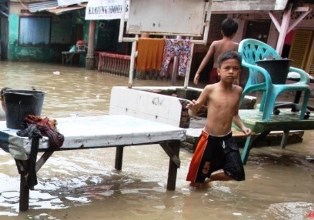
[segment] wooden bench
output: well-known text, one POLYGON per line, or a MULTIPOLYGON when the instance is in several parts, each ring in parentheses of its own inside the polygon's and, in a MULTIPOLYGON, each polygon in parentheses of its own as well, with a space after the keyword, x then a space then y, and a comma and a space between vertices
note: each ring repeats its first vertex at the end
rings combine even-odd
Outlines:
MULTIPOLYGON (((122 169, 123 150, 125 146, 144 145, 159 144, 169 157, 169 164, 167 186, 167 190, 175 190, 177 170, 180 166, 179 151, 181 141, 185 141, 185 130, 181 128, 161 123, 123 115, 106 115, 104 116, 74 117, 62 118, 57 119, 58 127, 59 132, 64 135, 65 139, 63 144, 59 151, 68 150, 75 150, 101 148, 116 147, 115 167, 118 171, 122 169)), ((29 188, 25 178, 28 174, 29 161, 31 140, 27 138, 21 137, 16 135, 17 129, 7 129, 5 121, 0 121, 0 145, 5 151, 9 152, 16 161, 17 166, 20 176, 20 190, 19 211, 27 211, 29 207, 29 188)), ((41 139, 38 147, 39 152, 44 152, 40 158, 36 163, 36 171, 37 173, 44 164, 54 152, 48 147, 48 138, 41 139)))
POLYGON ((282 109, 279 115, 273 115, 269 121, 262 121, 262 113, 255 109, 250 110, 240 110, 239 114, 242 120, 246 126, 252 129, 254 135, 247 137, 242 153, 241 157, 244 164, 246 164, 251 148, 255 146, 257 142, 264 138, 272 131, 283 131, 283 136, 281 142, 281 146, 283 149, 286 145, 289 133, 289 131, 296 130, 314 130, 314 117, 310 115, 309 119, 299 120, 299 114, 286 109, 282 109))

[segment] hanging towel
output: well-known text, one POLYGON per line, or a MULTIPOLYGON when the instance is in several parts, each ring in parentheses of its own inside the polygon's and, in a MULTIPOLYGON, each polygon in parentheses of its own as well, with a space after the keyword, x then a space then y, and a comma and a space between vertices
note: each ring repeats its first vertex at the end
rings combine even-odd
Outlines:
POLYGON ((138 41, 137 49, 138 47, 138 53, 136 61, 136 69, 137 71, 141 71, 160 70, 163 56, 163 52, 165 43, 164 39, 150 38, 140 38, 138 41))

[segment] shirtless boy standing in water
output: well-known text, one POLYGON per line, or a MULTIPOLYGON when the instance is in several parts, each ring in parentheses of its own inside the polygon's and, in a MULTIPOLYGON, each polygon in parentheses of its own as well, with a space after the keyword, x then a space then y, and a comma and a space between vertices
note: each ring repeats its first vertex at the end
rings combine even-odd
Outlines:
MULTIPOLYGON (((236 33, 238 29, 238 24, 234 19, 230 18, 225 18, 227 19, 224 19, 221 25, 221 29, 222 39, 218 40, 212 42, 207 53, 203 59, 195 75, 194 79, 194 83, 196 86, 199 82, 200 74, 201 72, 212 57, 214 58, 214 62, 213 67, 209 75, 209 84, 211 84, 215 83, 219 81, 219 76, 217 72, 217 61, 219 56, 223 53, 229 51, 237 51, 238 49, 238 43, 237 43, 232 40, 236 33)), ((239 78, 238 76, 235 80, 235 84, 239 84, 239 78)))
POLYGON ((207 104, 207 118, 205 126, 200 137, 190 165, 187 177, 187 181, 191 181, 191 186, 200 186, 208 177, 210 181, 219 180, 235 180, 240 181, 245 179, 245 174, 238 147, 232 136, 231 127, 233 122, 242 130, 245 135, 251 135, 251 130, 244 125, 238 114, 239 105, 242 91, 241 87, 232 83, 238 76, 241 70, 241 57, 238 52, 230 51, 221 55, 218 59, 218 73, 221 79, 218 83, 210 84, 205 87, 197 100, 192 100, 187 106, 190 115, 195 115, 201 107, 207 104), (221 172, 211 173, 223 169, 221 172))

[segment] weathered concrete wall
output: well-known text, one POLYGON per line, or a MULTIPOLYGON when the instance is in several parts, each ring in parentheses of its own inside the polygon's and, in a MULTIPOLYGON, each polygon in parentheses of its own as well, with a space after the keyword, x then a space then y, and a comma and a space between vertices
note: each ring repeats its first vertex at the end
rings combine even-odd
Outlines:
MULTIPOLYGON (((8 60, 15 61, 25 61, 48 62, 56 62, 61 63, 61 51, 68 51, 72 45, 76 43, 77 25, 83 25, 83 37, 85 32, 84 28, 85 22, 83 19, 78 19, 79 15, 75 12, 57 16, 51 16, 51 26, 50 43, 45 45, 19 45, 19 28, 20 16, 34 16, 39 14, 21 14, 21 6, 19 3, 18 5, 12 4, 11 6, 9 18, 9 33, 8 56, 8 60)), ((52 14, 44 14, 44 16, 48 16, 52 14)), ((86 60, 82 60, 80 63, 84 62, 86 60)))
POLYGON ((56 62, 60 60, 60 56, 62 49, 50 47, 50 45, 36 46, 38 45, 28 46, 20 45, 19 42, 19 15, 15 14, 10 14, 9 17, 9 32, 8 59, 14 61, 29 61, 52 62, 56 62))

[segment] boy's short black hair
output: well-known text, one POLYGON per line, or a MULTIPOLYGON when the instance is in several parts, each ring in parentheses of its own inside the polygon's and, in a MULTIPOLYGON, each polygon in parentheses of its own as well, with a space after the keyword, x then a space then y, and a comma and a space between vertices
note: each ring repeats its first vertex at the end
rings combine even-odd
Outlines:
POLYGON ((224 19, 221 25, 221 29, 223 34, 225 35, 223 36, 230 37, 237 32, 238 28, 238 24, 234 19, 227 17, 229 18, 224 19))
POLYGON ((225 61, 231 59, 236 59, 239 63, 240 67, 241 66, 242 60, 242 56, 236 51, 228 51, 222 54, 218 57, 218 66, 221 67, 221 64, 225 61))

